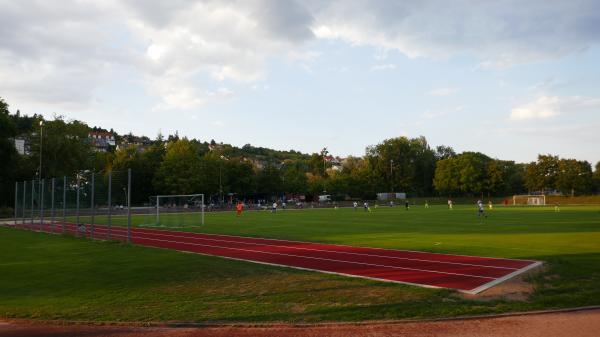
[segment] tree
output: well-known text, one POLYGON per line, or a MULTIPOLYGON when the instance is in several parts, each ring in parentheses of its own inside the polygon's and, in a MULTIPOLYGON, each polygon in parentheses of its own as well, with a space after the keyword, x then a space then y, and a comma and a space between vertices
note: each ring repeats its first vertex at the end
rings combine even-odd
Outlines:
POLYGON ((201 177, 202 173, 201 162, 189 140, 184 138, 179 140, 175 140, 168 143, 164 159, 159 167, 154 180, 158 190, 165 194, 188 194, 197 193, 202 190, 201 177))
POLYGON ((393 189, 396 191, 401 191, 424 195, 431 193, 433 189, 432 183, 435 171, 435 166, 436 158, 435 153, 428 145, 427 140, 423 137, 410 139, 406 137, 399 137, 397 138, 387 139, 377 145, 368 147, 365 156, 372 170, 378 178, 375 182, 380 191, 393 189))
POLYGON ((436 167, 434 181, 434 186, 438 192, 450 195, 460 192, 460 188, 458 164, 457 160, 451 157, 449 158, 443 159, 437 162, 436 167))
POLYGON ((436 147, 435 156, 437 160, 441 160, 449 158, 457 156, 456 155, 456 154, 452 147, 442 145, 436 147))
POLYGON ((305 194, 307 191, 307 178, 306 174, 302 170, 298 163, 292 163, 284 166, 283 173, 283 188, 285 192, 295 194, 305 194))
POLYGON ((12 139, 16 134, 16 127, 9 116, 8 104, 0 98, 0 161, 3 165, 0 165, 0 191, 4 191, 0 195, 0 206, 14 205, 14 180, 16 172, 17 164, 19 157, 17 153, 12 139))
POLYGON ((251 197, 255 192, 255 188, 256 184, 255 180, 254 171, 252 165, 246 162, 242 162, 231 160, 226 162, 225 168, 227 185, 225 191, 229 193, 234 193, 239 197, 251 197))
POLYGON ((597 193, 600 192, 600 161, 596 163, 594 172, 593 177, 595 190, 597 193))
POLYGON ((558 156, 546 155, 538 155, 538 159, 537 162, 530 163, 526 169, 525 178, 525 185, 530 191, 541 191, 543 192, 547 189, 552 189, 556 188, 556 181, 558 173, 558 163, 559 161, 558 156))
POLYGON ((280 170, 273 165, 269 164, 258 172, 257 179, 257 190, 258 194, 268 199, 274 196, 278 196, 283 192, 282 187, 282 179, 280 170))
POLYGON ((573 195, 574 197, 575 191, 582 193, 589 192, 592 187, 592 171, 591 164, 586 161, 578 161, 574 159, 561 159, 558 163, 558 169, 556 181, 556 187, 563 192, 561 193, 573 195))

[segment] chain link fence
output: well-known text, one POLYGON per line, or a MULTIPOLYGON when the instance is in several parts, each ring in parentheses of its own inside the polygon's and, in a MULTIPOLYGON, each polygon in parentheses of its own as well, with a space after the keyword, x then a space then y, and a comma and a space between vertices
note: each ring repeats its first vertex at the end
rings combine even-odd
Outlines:
POLYGON ((123 171, 115 171, 101 172, 83 171, 73 176, 68 176, 19 182, 15 184, 14 226, 26 229, 54 233, 64 233, 89 237, 93 239, 131 241, 131 215, 132 211, 131 202, 131 169, 123 171), (118 218, 120 227, 116 228, 112 227, 114 218, 118 218))

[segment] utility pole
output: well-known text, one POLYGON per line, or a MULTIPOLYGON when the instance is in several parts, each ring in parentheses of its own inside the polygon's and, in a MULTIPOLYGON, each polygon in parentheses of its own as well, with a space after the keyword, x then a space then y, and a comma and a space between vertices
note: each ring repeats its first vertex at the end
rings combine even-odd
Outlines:
POLYGON ((38 180, 41 180, 42 178, 42 164, 43 146, 43 121, 42 119, 39 123, 40 127, 40 154, 39 163, 38 180))
POLYGON ((394 192, 393 181, 393 159, 390 159, 390 181, 391 191, 389 192, 393 193, 394 192))

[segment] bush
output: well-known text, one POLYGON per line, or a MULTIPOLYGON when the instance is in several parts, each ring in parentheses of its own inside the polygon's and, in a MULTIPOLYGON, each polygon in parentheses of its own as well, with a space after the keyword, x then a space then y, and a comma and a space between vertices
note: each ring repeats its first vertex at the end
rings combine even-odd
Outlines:
POLYGON ((9 207, 0 207, 0 218, 12 218, 14 215, 14 209, 9 207))

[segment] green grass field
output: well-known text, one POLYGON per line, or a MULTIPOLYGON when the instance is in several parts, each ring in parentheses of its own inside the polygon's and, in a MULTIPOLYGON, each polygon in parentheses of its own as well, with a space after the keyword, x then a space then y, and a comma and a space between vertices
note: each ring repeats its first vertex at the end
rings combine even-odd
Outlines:
MULTIPOLYGON (((486 301, 465 298, 456 292, 363 280, 142 247, 129 246, 112 242, 91 242, 87 240, 0 228, 0 315, 7 317, 26 317, 83 320, 121 320, 242 321, 309 321, 360 320, 437 317, 594 305, 600 304, 600 206, 562 207, 558 214, 550 207, 496 207, 484 221, 478 219, 473 207, 460 206, 451 211, 442 206, 429 208, 415 207, 409 209, 380 207, 369 213, 347 209, 326 209, 288 210, 272 214, 268 212, 247 212, 240 218, 229 212, 206 214, 206 226, 181 226, 180 230, 302 240, 368 246, 499 257, 536 259, 546 262, 546 269, 529 280, 535 285, 535 292, 526 300, 497 299, 486 301)), ((151 222, 143 216, 133 216, 134 225, 151 222)), ((112 224, 123 225, 127 219, 115 217, 112 224)), ((96 216, 97 223, 106 220, 96 216)))

